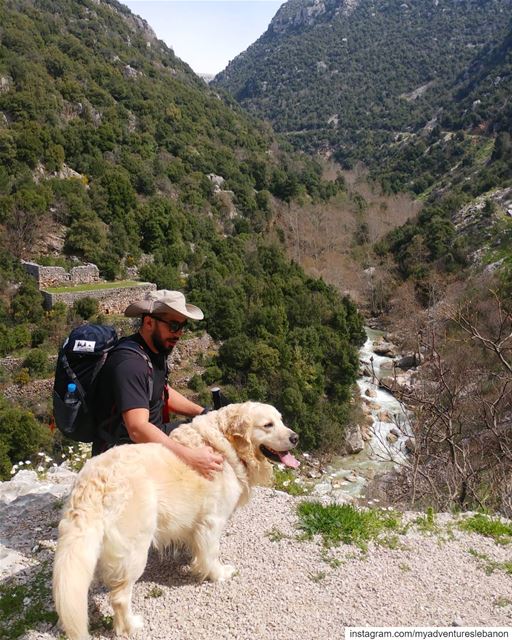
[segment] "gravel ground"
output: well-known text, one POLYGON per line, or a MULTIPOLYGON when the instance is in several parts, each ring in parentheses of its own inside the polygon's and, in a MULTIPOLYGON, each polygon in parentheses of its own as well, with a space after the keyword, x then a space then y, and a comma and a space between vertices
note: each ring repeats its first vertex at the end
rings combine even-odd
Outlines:
MULTIPOLYGON (((134 610, 145 618, 145 628, 135 636, 136 640, 207 640, 228 639, 331 640, 343 637, 344 626, 512 626, 512 576, 501 569, 488 572, 490 563, 512 562, 512 548, 475 534, 464 533, 451 526, 452 520, 448 515, 437 516, 441 531, 434 534, 422 533, 412 526, 405 535, 399 535, 397 548, 371 543, 366 553, 349 544, 324 551, 320 540, 297 541, 296 498, 270 489, 256 489, 251 503, 235 514, 223 537, 221 545, 223 560, 237 566, 239 573, 225 583, 198 583, 188 576, 186 565, 174 558, 161 559, 156 553, 151 553, 145 573, 134 588, 134 610), (471 548, 480 554, 480 559, 470 552, 471 548)), ((33 500, 23 516, 17 508, 16 521, 2 535, 18 541, 18 551, 36 560, 46 555, 50 558, 55 537, 55 505, 47 505, 36 521, 33 500)), ((104 591, 98 586, 92 589, 90 610, 94 639, 111 639, 113 634, 103 629, 99 620, 112 614, 104 591)), ((29 631, 24 640, 45 640, 60 637, 57 628, 46 631, 29 631)), ((15 500, 1 515, 8 516, 15 500)), ((405 514, 406 519, 414 519, 419 514, 405 514)))

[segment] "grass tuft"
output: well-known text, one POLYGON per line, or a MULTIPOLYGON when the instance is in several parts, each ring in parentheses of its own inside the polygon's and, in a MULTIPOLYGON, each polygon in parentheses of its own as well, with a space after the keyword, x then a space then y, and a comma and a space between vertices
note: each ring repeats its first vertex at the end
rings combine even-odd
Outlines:
POLYGON ((351 505, 343 505, 331 504, 325 506, 317 502, 306 501, 298 505, 297 510, 299 518, 299 528, 303 531, 303 538, 310 539, 317 534, 321 535, 325 546, 337 545, 341 542, 348 544, 354 544, 364 549, 368 541, 375 539, 383 532, 399 529, 401 524, 399 514, 378 509, 360 510, 351 505))
POLYGON ((477 533, 484 536, 492 538, 499 544, 509 544, 512 540, 512 524, 503 522, 496 518, 492 518, 483 514, 476 514, 460 521, 458 525, 462 530, 477 533))
POLYGON ((274 488, 277 490, 282 491, 295 496, 304 495, 309 493, 309 490, 301 478, 296 476, 293 472, 288 469, 279 469, 278 467, 274 467, 274 488))
POLYGON ((57 614, 52 610, 51 587, 51 573, 48 563, 44 563, 27 583, 20 584, 11 579, 0 585, 0 637, 4 640, 14 640, 20 637, 28 631, 36 628, 38 624, 49 623, 53 625, 57 623, 57 614))
POLYGON ((436 520, 436 515, 432 507, 428 507, 426 514, 418 517, 414 521, 419 530, 424 533, 436 533, 439 529, 436 520))
POLYGON ((468 552, 479 561, 482 568, 487 575, 493 574, 495 570, 501 570, 510 575, 512 575, 512 562, 508 561, 504 562, 499 562, 492 559, 486 554, 479 552, 471 547, 468 552))

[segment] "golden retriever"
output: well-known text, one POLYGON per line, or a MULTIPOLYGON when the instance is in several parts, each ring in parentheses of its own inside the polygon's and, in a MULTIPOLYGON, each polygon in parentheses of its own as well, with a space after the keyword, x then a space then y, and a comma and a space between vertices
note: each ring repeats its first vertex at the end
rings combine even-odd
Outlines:
POLYGON ((270 483, 273 470, 267 459, 280 460, 289 466, 297 466, 298 462, 288 451, 298 443, 298 436, 284 425, 278 411, 270 405, 248 402, 231 405, 195 418, 191 423, 178 428, 170 436, 189 446, 209 445, 224 456, 223 469, 210 480, 200 475, 160 444, 119 445, 88 461, 78 476, 60 523, 53 575, 53 594, 60 622, 70 640, 88 639, 88 590, 97 566, 100 577, 109 590, 114 613, 114 628, 117 634, 130 634, 142 627, 142 619, 131 612, 132 587, 144 571, 150 546, 160 549, 175 543, 188 545, 193 557, 191 569, 200 579, 225 580, 233 575, 234 567, 219 562, 219 542, 223 529, 234 510, 248 500, 252 485, 270 483))

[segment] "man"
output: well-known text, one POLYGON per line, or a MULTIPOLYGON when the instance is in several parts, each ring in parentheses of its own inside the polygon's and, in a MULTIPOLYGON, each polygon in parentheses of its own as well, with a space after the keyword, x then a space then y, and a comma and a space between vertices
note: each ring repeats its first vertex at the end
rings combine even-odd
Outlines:
POLYGON ((186 302, 185 296, 179 291, 160 290, 147 293, 145 299, 132 302, 124 312, 126 317, 141 317, 140 331, 128 338, 112 351, 98 377, 96 415, 100 427, 100 437, 93 442, 93 456, 116 444, 153 442, 161 444, 172 451, 187 464, 206 477, 211 477, 214 472, 222 469, 222 457, 210 447, 190 448, 167 437, 173 427, 168 423, 164 423, 164 404, 170 412, 190 417, 198 416, 206 410, 171 388, 166 394, 167 373, 166 360, 184 331, 188 319, 201 320, 204 316, 199 308, 186 302))

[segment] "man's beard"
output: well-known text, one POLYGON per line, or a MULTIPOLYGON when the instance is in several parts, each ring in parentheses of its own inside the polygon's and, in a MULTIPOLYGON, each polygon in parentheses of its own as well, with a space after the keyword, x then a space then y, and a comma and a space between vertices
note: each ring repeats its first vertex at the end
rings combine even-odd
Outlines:
POLYGON ((157 352, 168 357, 174 349, 174 345, 170 346, 166 346, 155 330, 152 335, 152 339, 154 347, 156 348, 157 352))

